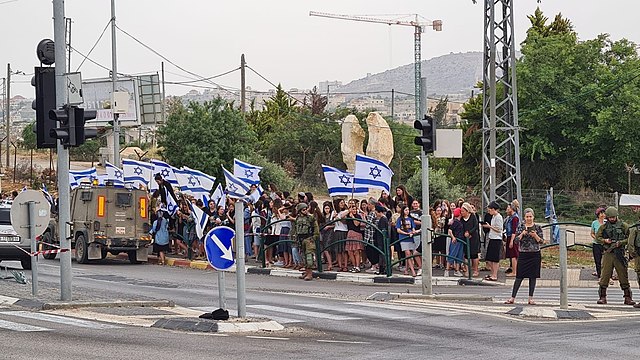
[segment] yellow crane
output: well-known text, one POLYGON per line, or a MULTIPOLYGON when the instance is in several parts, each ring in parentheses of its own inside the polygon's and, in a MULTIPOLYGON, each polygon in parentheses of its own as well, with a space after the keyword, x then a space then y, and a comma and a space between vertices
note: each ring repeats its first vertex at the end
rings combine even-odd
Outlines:
POLYGON ((415 87, 415 102, 416 120, 420 115, 420 100, 421 90, 420 86, 421 70, 421 35, 427 26, 431 27, 436 31, 442 31, 442 20, 425 21, 420 21, 420 15, 413 14, 415 20, 386 19, 359 15, 349 15, 326 13, 322 12, 310 11, 309 15, 313 16, 338 19, 392 25, 410 26, 414 28, 414 65, 415 87))

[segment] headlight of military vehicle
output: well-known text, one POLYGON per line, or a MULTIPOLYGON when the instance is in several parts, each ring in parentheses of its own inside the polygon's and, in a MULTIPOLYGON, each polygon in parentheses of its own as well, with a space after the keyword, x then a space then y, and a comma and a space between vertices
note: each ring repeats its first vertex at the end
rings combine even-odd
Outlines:
POLYGON ((93 230, 95 231, 99 231, 100 229, 100 222, 98 221, 94 221, 93 226, 93 230))

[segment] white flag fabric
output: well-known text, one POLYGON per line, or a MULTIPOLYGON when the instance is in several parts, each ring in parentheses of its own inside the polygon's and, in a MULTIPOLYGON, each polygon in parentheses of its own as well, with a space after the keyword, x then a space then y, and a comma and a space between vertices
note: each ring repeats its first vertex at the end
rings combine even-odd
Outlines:
POLYGON ((122 159, 124 179, 125 183, 131 183, 138 188, 142 185, 148 188, 149 186, 149 182, 151 181, 154 167, 152 164, 145 162, 128 159, 122 159))
POLYGON ((188 202, 195 220, 196 230, 196 234, 200 240, 204 235, 204 230, 208 220, 208 217, 206 213, 198 207, 194 205, 190 202, 188 202))
POLYGON ((193 177, 194 176, 197 183, 191 190, 198 193, 204 192, 208 194, 212 189, 216 179, 215 177, 208 175, 198 170, 187 168, 189 167, 183 167, 184 169, 189 171, 193 177))
POLYGON ((177 211, 179 206, 178 207, 177 199, 173 197, 171 192, 165 187, 163 190, 165 192, 165 196, 167 201, 166 207, 165 209, 165 204, 161 204, 161 208, 162 210, 167 212, 171 215, 173 216, 177 211))
MULTIPOLYGON (((153 174, 160 174, 164 180, 168 181, 171 185, 177 187, 179 184, 176 177, 174 173, 174 168, 170 165, 165 162, 153 159, 150 161, 153 166, 153 174)), ((159 186, 155 181, 150 181, 150 190, 157 190, 159 186)))
POLYGON ((92 183, 94 179, 98 179, 97 171, 95 167, 83 170, 79 170, 69 171, 69 181, 71 189, 73 189, 78 186, 82 183, 92 183))
POLYGON ((51 195, 48 191, 46 184, 42 183, 41 188, 41 190, 46 199, 50 205, 53 205, 54 203, 53 197, 51 195))
POLYGON ((226 195, 221 184, 218 184, 211 198, 216 204, 216 209, 217 207, 218 206, 224 206, 222 207, 226 209, 226 195))
POLYGON ((107 161, 105 165, 106 175, 106 180, 112 181, 115 186, 123 186, 124 184, 124 174, 122 170, 116 166, 108 162, 107 161))
POLYGON ((369 189, 365 186, 354 186, 354 175, 346 171, 340 170, 336 168, 324 165, 322 165, 322 168, 327 186, 330 197, 333 196, 367 195, 369 189))
POLYGON ((380 189, 389 193, 390 189, 391 180, 394 173, 389 167, 379 160, 358 154, 356 155, 354 184, 368 187, 370 189, 380 189))
POLYGON ((215 182, 215 177, 203 173, 197 170, 194 170, 187 167, 184 167, 180 169, 174 169, 175 176, 179 185, 180 191, 197 198, 202 198, 203 195, 208 196, 215 182))
POLYGON ((223 167, 222 167, 225 178, 226 184, 225 192, 226 192, 228 196, 241 199, 245 199, 250 189, 250 185, 244 182, 236 177, 223 167))
POLYGON ((234 164, 233 175, 247 184, 254 185, 260 183, 259 173, 263 168, 258 166, 247 163, 237 159, 234 159, 234 164))

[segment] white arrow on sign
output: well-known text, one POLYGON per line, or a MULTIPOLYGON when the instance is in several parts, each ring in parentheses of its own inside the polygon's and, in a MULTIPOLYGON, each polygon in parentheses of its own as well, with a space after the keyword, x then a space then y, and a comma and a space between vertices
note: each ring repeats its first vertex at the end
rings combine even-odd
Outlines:
POLYGON ((222 257, 221 258, 233 261, 233 256, 232 252, 231 247, 227 248, 225 247, 215 234, 211 234, 212 239, 214 242, 220 249, 223 253, 222 257))

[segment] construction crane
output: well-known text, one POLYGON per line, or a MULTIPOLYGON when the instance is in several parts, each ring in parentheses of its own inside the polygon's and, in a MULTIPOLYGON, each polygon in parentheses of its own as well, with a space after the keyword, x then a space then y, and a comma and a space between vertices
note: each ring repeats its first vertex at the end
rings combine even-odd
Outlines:
POLYGON ((410 15, 415 17, 415 20, 411 21, 395 19, 385 19, 366 16, 354 15, 347 15, 310 11, 309 15, 313 16, 373 23, 378 23, 390 25, 398 25, 414 27, 414 65, 415 87, 415 102, 416 120, 421 116, 420 109, 420 100, 421 90, 420 86, 421 72, 421 35, 427 26, 431 27, 436 31, 442 31, 442 20, 436 20, 429 22, 421 22, 418 14, 410 15))

